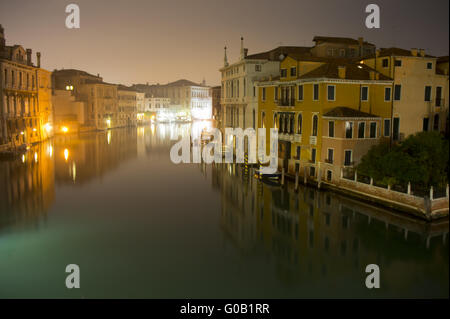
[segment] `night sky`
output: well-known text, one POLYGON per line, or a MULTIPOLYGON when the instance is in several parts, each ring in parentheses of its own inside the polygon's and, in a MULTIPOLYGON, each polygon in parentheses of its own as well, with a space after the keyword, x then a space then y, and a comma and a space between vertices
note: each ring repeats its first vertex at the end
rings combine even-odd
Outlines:
POLYGON ((128 84, 137 83, 164 83, 182 78, 200 82, 204 77, 208 85, 217 85, 221 82, 218 70, 223 64, 223 46, 228 45, 229 62, 233 62, 239 56, 240 36, 244 37, 250 54, 268 50, 280 45, 310 46, 314 35, 357 37, 361 36, 380 47, 424 48, 428 53, 437 56, 448 55, 449 19, 449 0, 414 1, 408 0, 383 1, 379 0, 224 0, 94 0, 67 1, 63 0, 0 0, 0 23, 5 29, 7 45, 20 44, 33 50, 33 60, 37 51, 42 51, 42 66, 50 71, 56 68, 78 68, 94 74, 98 73, 108 82, 128 84), (66 29, 65 24, 65 6, 75 2, 81 7, 81 29, 66 29), (366 29, 364 22, 366 17, 365 6, 371 3, 379 4, 381 11, 381 29, 366 29))

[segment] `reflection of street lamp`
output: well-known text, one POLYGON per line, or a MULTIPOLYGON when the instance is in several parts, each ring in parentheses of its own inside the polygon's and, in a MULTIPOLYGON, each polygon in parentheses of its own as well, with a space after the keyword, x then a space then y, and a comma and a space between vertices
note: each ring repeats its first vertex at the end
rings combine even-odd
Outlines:
POLYGON ((63 133, 67 133, 69 130, 67 126, 63 126, 61 129, 61 130, 63 133))
POLYGON ((108 128, 112 127, 111 126, 111 120, 109 119, 107 119, 106 122, 108 128))
POLYGON ((64 157, 66 162, 67 162, 69 155, 69 151, 66 147, 66 149, 64 149, 64 157))

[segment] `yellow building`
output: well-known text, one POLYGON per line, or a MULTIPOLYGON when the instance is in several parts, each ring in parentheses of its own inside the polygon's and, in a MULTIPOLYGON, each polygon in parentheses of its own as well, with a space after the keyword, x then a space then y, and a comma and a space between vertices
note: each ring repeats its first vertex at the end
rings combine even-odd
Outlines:
MULTIPOLYGON (((338 132, 342 121, 353 122, 351 129, 352 135, 348 137, 335 135, 332 144, 338 145, 339 139, 353 139, 356 144, 373 144, 373 140, 383 136, 387 137, 391 136, 392 80, 388 77, 363 64, 351 62, 347 59, 335 59, 312 57, 292 54, 285 56, 280 65, 280 76, 276 78, 270 78, 258 82, 259 97, 258 104, 258 127, 273 128, 279 128, 279 168, 291 174, 298 172, 316 180, 325 178, 326 173, 324 165, 327 159, 327 152, 323 150, 323 136, 329 136, 328 123, 336 121, 336 132, 338 132), (359 137, 357 128, 359 120, 366 122, 366 118, 373 119, 375 132, 370 134, 370 124, 364 128, 365 136, 359 137), (344 117, 335 119, 324 118, 325 114, 334 111, 344 111, 344 117), (349 119, 348 110, 355 110, 355 118, 349 119)), ((345 162, 345 152, 336 152, 344 158, 337 159, 339 163, 345 162)), ((358 164, 353 160, 347 163, 351 165, 358 164)), ((359 158, 361 154, 354 154, 353 158, 359 158)), ((269 142, 269 133, 266 140, 269 142)))
POLYGON ((411 134, 423 131, 433 130, 443 132, 448 118, 448 57, 438 58, 428 55, 421 49, 414 49, 408 50, 397 48, 378 49, 375 54, 362 60, 364 64, 375 69, 384 75, 394 79, 393 102, 393 140, 402 140, 411 134))

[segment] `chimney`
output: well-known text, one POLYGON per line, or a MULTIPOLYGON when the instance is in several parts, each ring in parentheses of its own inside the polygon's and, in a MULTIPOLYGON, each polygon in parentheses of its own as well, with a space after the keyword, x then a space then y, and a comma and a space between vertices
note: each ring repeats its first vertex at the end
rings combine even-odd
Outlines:
POLYGON ((27 65, 32 65, 32 50, 30 49, 26 49, 27 61, 27 65))
POLYGON ((359 37, 358 40, 360 46, 362 46, 364 41, 364 38, 363 37, 359 37))
POLYGON ((5 45, 5 39, 4 30, 1 24, 0 25, 0 48, 4 47, 5 45))
POLYGON ((417 56, 418 54, 418 49, 414 48, 412 48, 411 51, 412 56, 417 56))
POLYGON ((270 73, 269 77, 269 81, 272 81, 272 75, 270 73))
POLYGON ((224 67, 228 67, 229 63, 228 65, 227 54, 226 50, 227 52, 227 48, 225 45, 224 50, 224 67))
POLYGON ((379 56, 381 52, 380 48, 379 50, 378 48, 376 51, 376 57, 380 57, 379 56))
POLYGON ((375 74, 375 79, 378 80, 380 79, 380 75, 377 71, 375 74))
POLYGON ((40 68, 41 62, 41 54, 40 52, 36 52, 37 62, 37 67, 40 68))
POLYGON ((375 80, 376 78, 376 72, 375 71, 371 71, 369 72, 370 78, 370 80, 375 80))
POLYGON ((338 66, 338 77, 342 79, 345 79, 346 77, 346 67, 344 66, 338 66))
POLYGON ((241 43, 240 52, 240 56, 241 60, 245 58, 244 45, 244 39, 245 38, 241 37, 241 43))
POLYGON ((425 50, 424 49, 420 49, 419 53, 420 51, 420 55, 421 57, 425 57, 425 50))

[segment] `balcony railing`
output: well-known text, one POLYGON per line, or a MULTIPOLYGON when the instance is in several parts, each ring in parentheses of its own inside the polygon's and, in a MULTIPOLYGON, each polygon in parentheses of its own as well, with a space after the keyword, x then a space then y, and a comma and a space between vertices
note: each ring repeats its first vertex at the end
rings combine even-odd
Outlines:
POLYGON ((332 164, 333 164, 333 159, 325 159, 325 163, 332 164))
POLYGON ((289 99, 282 99, 278 101, 278 105, 281 106, 295 106, 295 99, 293 98, 289 99))
POLYGON ((301 143, 302 139, 302 135, 300 134, 295 134, 294 137, 294 142, 301 143))
POLYGON ((310 136, 310 144, 312 145, 316 145, 317 143, 317 136, 310 136))

